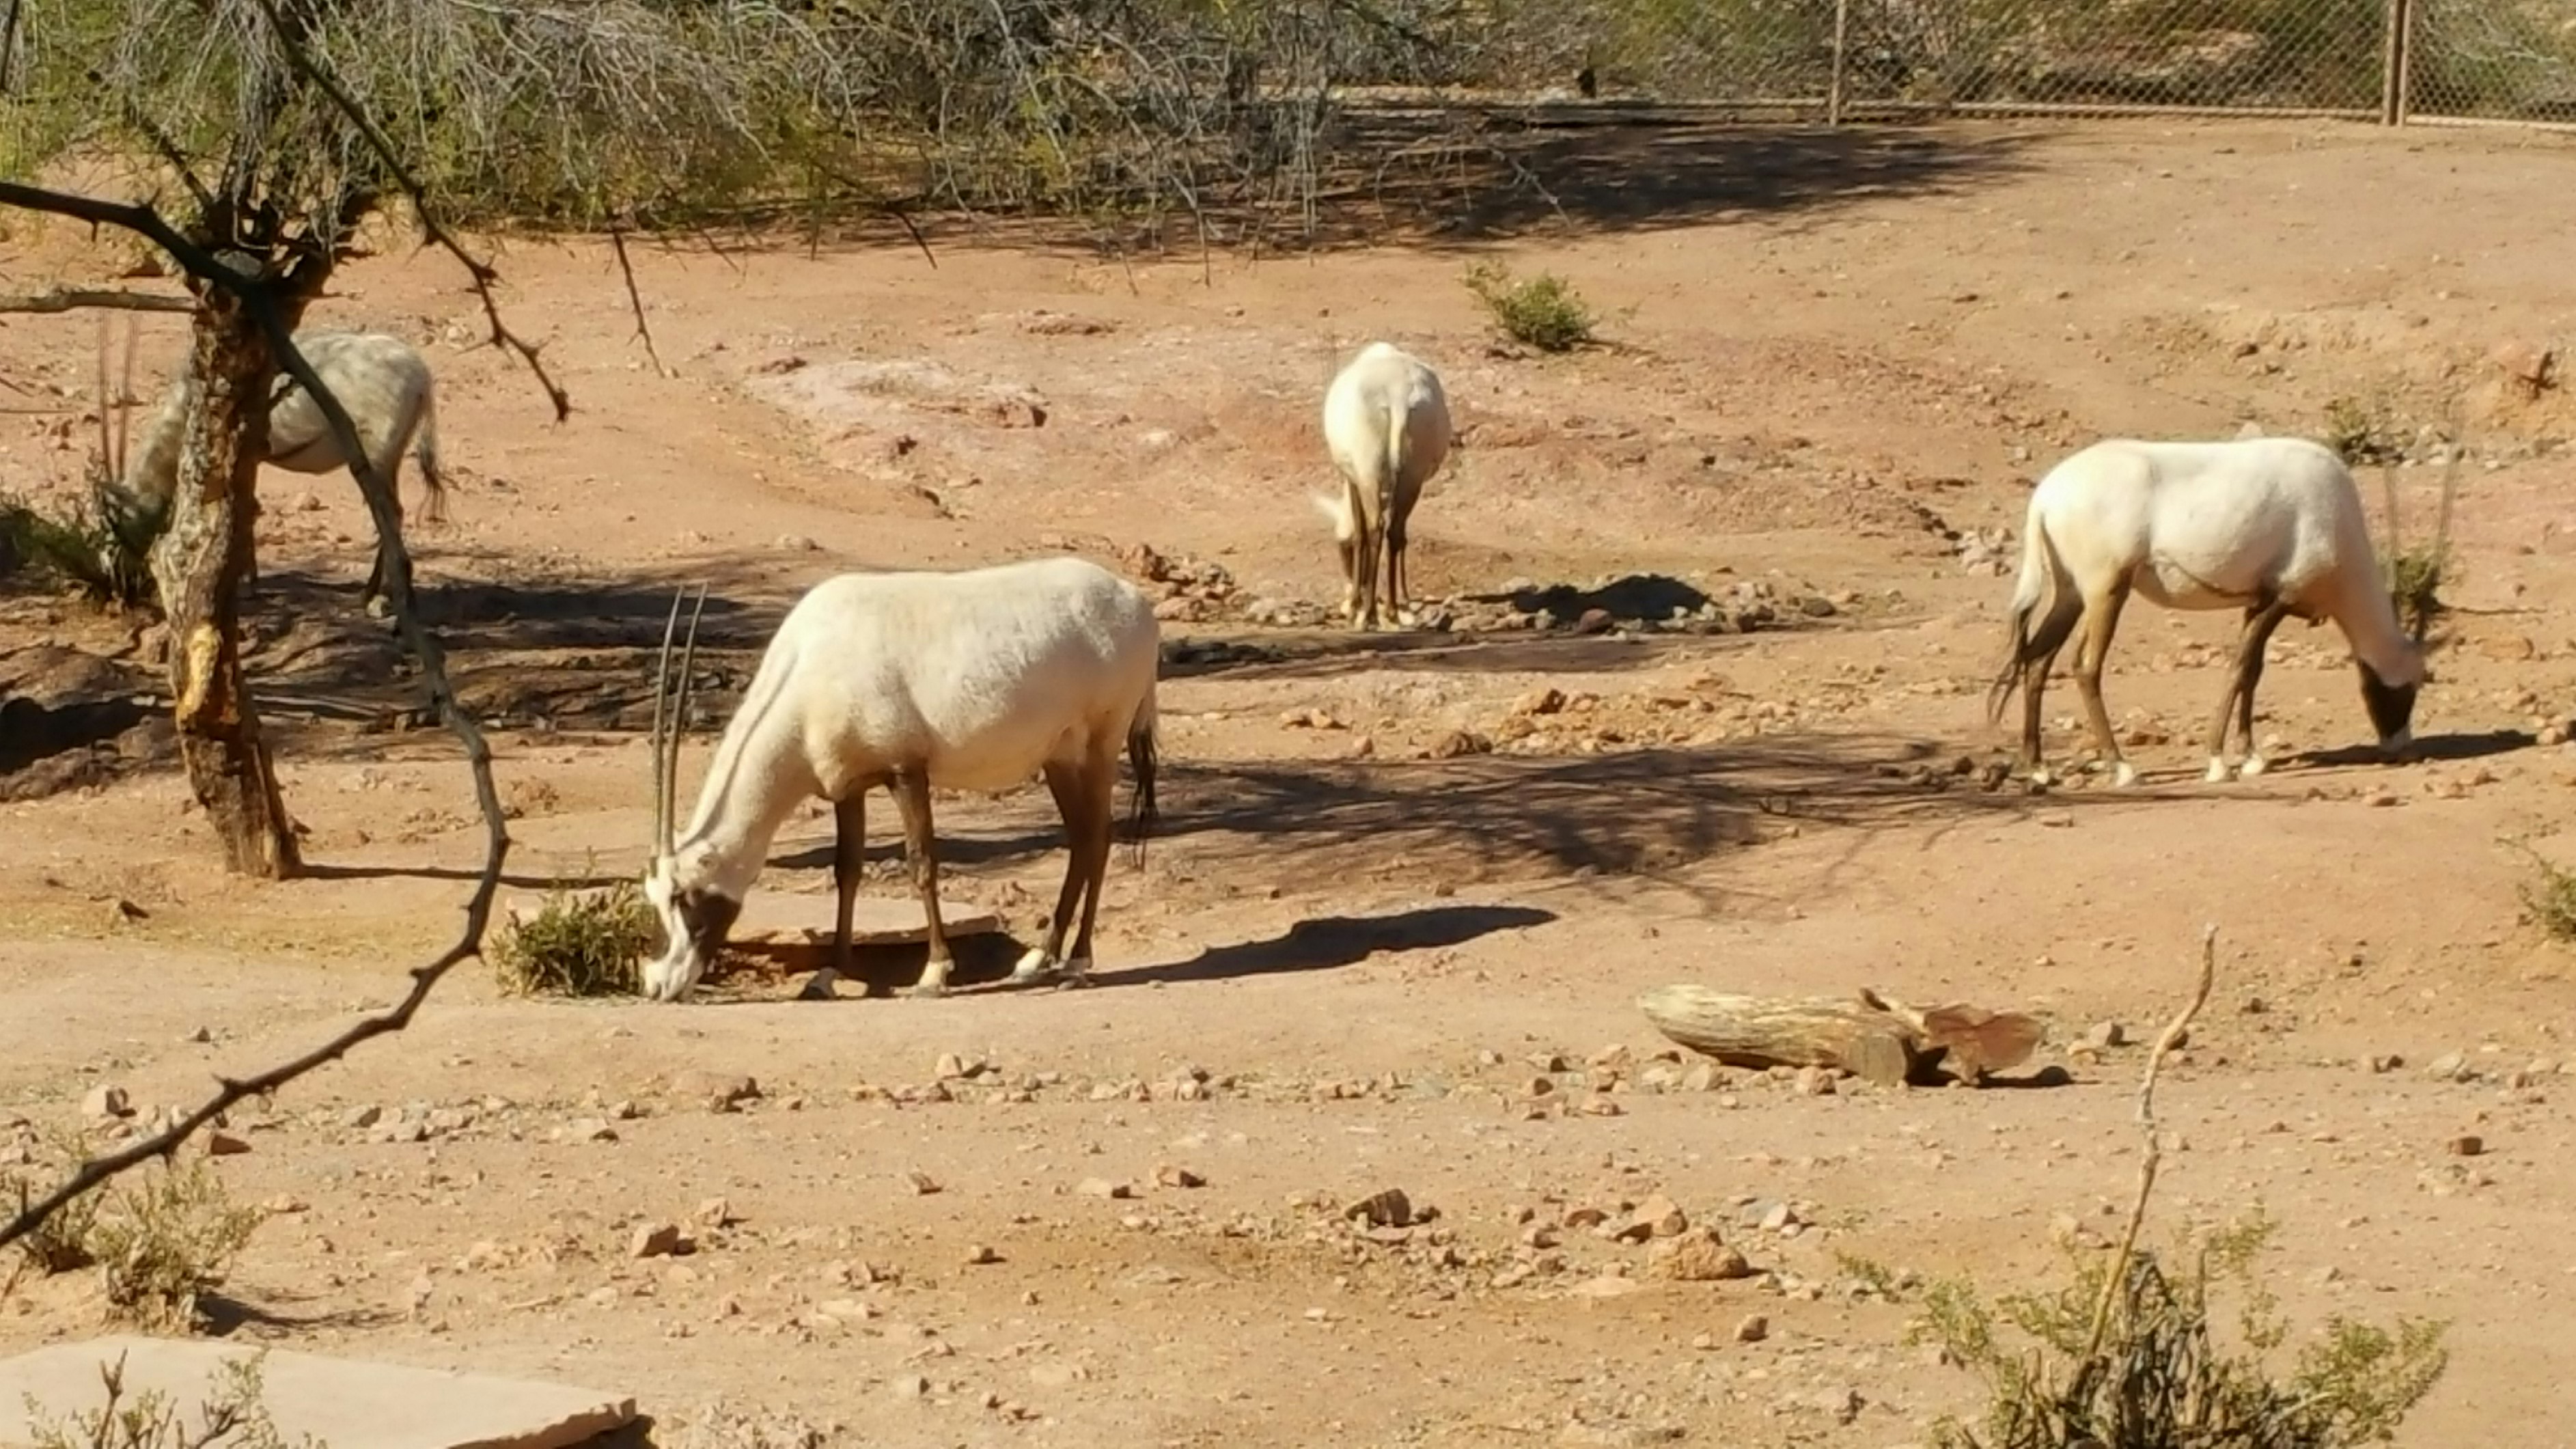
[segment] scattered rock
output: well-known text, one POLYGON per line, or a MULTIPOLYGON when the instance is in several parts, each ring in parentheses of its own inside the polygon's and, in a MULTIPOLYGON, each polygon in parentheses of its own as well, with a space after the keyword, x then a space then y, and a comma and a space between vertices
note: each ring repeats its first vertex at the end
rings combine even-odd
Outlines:
POLYGON ((1401 1229, 1416 1221, 1411 1201, 1401 1189, 1387 1188, 1350 1205, 1344 1212, 1345 1218, 1374 1227, 1401 1229))
POLYGON ((374 1105, 360 1105, 347 1110, 341 1118, 342 1125, 351 1128, 362 1129, 374 1127, 382 1118, 382 1109, 374 1105))
POLYGON ((205 1140, 205 1150, 209 1156, 225 1156, 246 1154, 252 1150, 250 1143, 241 1137, 225 1131, 213 1130, 208 1133, 205 1140))
POLYGON ((997 1264, 1004 1261, 998 1251, 989 1245, 979 1244, 969 1248, 964 1260, 968 1266, 981 1266, 997 1264))
POLYGON ((1760 1314, 1751 1314, 1740 1320, 1734 1330, 1733 1336, 1738 1343, 1757 1343, 1768 1338, 1770 1327, 1767 1316, 1760 1314))
POLYGON ((2484 1150, 2483 1140, 2479 1135, 2465 1134, 2452 1138, 2447 1145, 2447 1150, 2451 1155, 2463 1157, 2474 1157, 2482 1154, 2484 1150))
POLYGON ((2464 1052, 2453 1051, 2441 1055, 2428 1064, 2425 1070, 2427 1076, 2437 1081, 2464 1082, 2474 1079, 2476 1072, 2464 1052))
POLYGON ((1650 1238, 1675 1238, 1689 1227, 1687 1216, 1669 1197, 1659 1193, 1649 1197, 1635 1208, 1616 1236, 1627 1241, 1643 1241, 1650 1238))
POLYGON ((1648 1271, 1654 1276, 1676 1281, 1699 1282, 1735 1280, 1753 1276, 1754 1270, 1742 1253, 1724 1244, 1715 1230, 1701 1226, 1653 1243, 1648 1253, 1648 1271))
POLYGON ((906 1173, 904 1179, 911 1189, 917 1195, 931 1195, 942 1191, 942 1185, 930 1175, 917 1169, 906 1173))
POLYGON ((1117 1200, 1132 1198, 1134 1194, 1132 1184, 1100 1178, 1086 1178, 1077 1185, 1076 1193, 1083 1196, 1117 1200))
POLYGON ((706 1199, 700 1203, 693 1215, 694 1221, 708 1228, 723 1228, 739 1221, 732 1212, 727 1198, 719 1196, 706 1199))
POLYGON ((2126 1045, 2129 1039, 2123 1025, 2117 1021, 2107 1020, 2093 1025, 2085 1034, 2083 1040, 2084 1044, 2097 1050, 2116 1048, 2126 1045))
POLYGON ((734 1110, 743 1102, 761 1098, 761 1089, 753 1078, 747 1075, 689 1068, 672 1079, 671 1092, 675 1097, 703 1104, 707 1110, 720 1113, 734 1110))
POLYGON ((118 1085, 102 1084, 90 1089, 83 1097, 81 1107, 83 1115, 94 1120, 121 1119, 135 1115, 126 1090, 118 1085))
POLYGON ((576 1118, 563 1129, 564 1139, 575 1142, 615 1142, 619 1136, 604 1118, 576 1118))
POLYGON ((1152 1172, 1155 1184, 1160 1187, 1184 1189, 1193 1189, 1205 1186, 1206 1180, 1201 1174, 1189 1169, 1166 1163, 1157 1165, 1152 1172))
POLYGON ((639 1260, 677 1254, 682 1241, 679 1226, 669 1223, 649 1223, 637 1227, 630 1236, 629 1252, 631 1257, 639 1260))

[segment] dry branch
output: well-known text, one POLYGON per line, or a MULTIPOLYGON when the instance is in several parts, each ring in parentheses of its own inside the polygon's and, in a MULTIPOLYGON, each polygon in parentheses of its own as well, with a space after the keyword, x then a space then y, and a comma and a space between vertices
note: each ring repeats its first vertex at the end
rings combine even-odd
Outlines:
POLYGON ((2091 1327, 2086 1353, 2080 1363, 2079 1372, 2089 1372, 2098 1362, 2113 1308, 2128 1278, 2138 1236, 2160 1165, 2161 1145, 2153 1107, 2153 1095, 2164 1060, 2179 1045, 2213 990, 2216 925, 2205 926, 2201 967, 2193 997, 2159 1035, 2143 1067, 2136 1114, 2144 1139, 2138 1188, 2111 1272, 2106 1276, 2091 1327))
POLYGON ((29 314, 56 314, 88 309, 186 313, 193 310, 195 304, 188 298, 113 289, 92 289, 60 287, 44 293, 0 296, 0 313, 29 314))
POLYGON ((1639 997, 1639 1010, 1669 1039, 1730 1065, 1764 1068, 1779 1066, 1837 1067, 1881 1086, 1923 1080, 1945 1060, 1969 1082, 2025 1062, 2043 1035, 2035 1019, 2014 1013, 1991 1013, 1959 1004, 1920 1011, 1865 988, 1856 998, 1772 998, 1726 993, 1688 983, 1660 987, 1639 997))
POLYGON ((297 348, 264 282, 226 267, 184 238, 149 206, 130 206, 0 181, 0 203, 118 226, 157 242, 199 283, 231 293, 256 315, 280 367, 309 392, 326 419, 377 524, 387 558, 385 597, 400 634, 414 654, 441 718, 464 746, 488 836, 487 854, 458 941, 436 959, 411 971, 411 986, 401 1001, 385 1012, 365 1018, 303 1055, 248 1077, 218 1077, 218 1091, 164 1129, 105 1156, 91 1159, 45 1196, 25 1205, 0 1229, 0 1247, 25 1236, 66 1204, 147 1160, 169 1157, 201 1127, 244 1099, 264 1095, 340 1057, 369 1038, 402 1031, 444 975, 464 959, 479 955, 510 843, 492 776, 490 751, 479 730, 458 705, 437 645, 422 628, 412 605, 410 560, 401 542, 395 496, 386 479, 377 474, 344 407, 297 348))

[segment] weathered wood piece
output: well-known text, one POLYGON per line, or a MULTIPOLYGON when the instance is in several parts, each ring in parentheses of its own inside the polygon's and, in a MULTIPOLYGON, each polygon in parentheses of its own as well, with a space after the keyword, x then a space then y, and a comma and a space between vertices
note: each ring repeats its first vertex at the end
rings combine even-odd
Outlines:
POLYGON ((1637 1000, 1640 1009, 1659 1032, 1677 1043, 1728 1064, 1747 1067, 1800 1066, 1837 1067, 1880 1086, 1925 1080, 1944 1062, 1970 1083, 2026 1061, 2044 1033, 2037 1020, 2017 1013, 1993 1013, 1958 1004, 1922 1010, 1865 989, 1854 997, 1762 997, 1724 992, 1688 983, 1652 989, 1637 1000))

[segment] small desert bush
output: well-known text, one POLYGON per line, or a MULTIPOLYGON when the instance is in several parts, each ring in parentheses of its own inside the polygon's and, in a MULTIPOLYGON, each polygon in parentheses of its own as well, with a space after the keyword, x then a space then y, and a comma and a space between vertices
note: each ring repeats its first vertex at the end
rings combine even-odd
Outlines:
MULTIPOLYGON (((14 1244, 29 1269, 48 1276, 91 1266, 95 1259, 89 1240, 103 1200, 100 1193, 88 1193, 74 1199, 51 1214, 14 1244)), ((37 1147, 38 1158, 60 1164, 59 1171, 49 1172, 40 1180, 35 1169, 15 1168, 0 1172, 0 1209, 15 1217, 87 1155, 77 1136, 58 1132, 37 1147)))
MULTIPOLYGON (((73 1412, 66 1421, 36 1422, 28 1425, 33 1449, 289 1449, 264 1403, 263 1350, 250 1356, 225 1360, 216 1370, 213 1384, 193 1416, 187 1416, 168 1394, 148 1388, 128 1398, 123 1381, 124 1355, 99 1367, 106 1394, 98 1408, 73 1412)), ((295 1449, 321 1449, 320 1441, 308 1435, 295 1449)))
POLYGON ((142 522, 120 519, 108 494, 94 488, 87 506, 67 517, 49 515, 15 498, 0 496, 0 574, 23 569, 99 602, 122 608, 140 607, 153 599, 155 587, 147 558, 151 537, 142 522))
POLYGON ((2410 546, 2403 538, 2393 469, 2383 469, 2383 488, 2390 546, 2383 564, 2393 606, 2403 630, 2423 640, 2449 609, 2441 593, 2446 584, 2456 582, 2457 572, 2448 537, 2457 484, 2457 454, 2454 450, 2445 478, 2432 541, 2410 546))
POLYGON ((2339 395, 2325 404, 2324 428, 2320 441, 2340 455, 2349 466, 2356 468, 2371 464, 2391 464, 2403 457, 2404 443, 2390 407, 2384 400, 2365 400, 2339 395))
POLYGON ((234 1204, 219 1177, 202 1157, 189 1157, 160 1169, 144 1169, 112 1191, 86 1233, 86 1248, 101 1272, 109 1307, 118 1317, 153 1331, 186 1330, 198 1324, 202 1299, 223 1284, 232 1262, 263 1217, 258 1209, 234 1204))
POLYGON ((524 921, 513 922, 497 935, 489 954, 501 987, 512 995, 604 996, 634 993, 638 985, 638 961, 661 945, 661 927, 637 884, 621 882, 602 892, 576 893, 559 884, 550 890, 539 911, 524 921))
POLYGON ((2117 1254, 2075 1249, 2072 1279, 2057 1289, 1988 1300, 1966 1280, 1935 1281, 1911 1296, 1879 1265, 1846 1258, 1845 1268, 1891 1297, 1915 1296, 1919 1311, 1908 1338, 1933 1344, 1987 1382, 1989 1402, 1977 1427, 1944 1417, 1931 1436, 1938 1449, 2060 1449, 2089 1442, 2103 1449, 2349 1449, 2390 1440, 2398 1423, 2433 1387, 2447 1366, 2443 1322, 2400 1318, 2393 1330, 2335 1317, 2293 1354, 2285 1375, 2275 1368, 2289 1331, 2253 1268, 2275 1225, 2259 1211, 2170 1254, 2186 1268, 2172 1276, 2154 1253, 2117 1254), (2213 1319, 2213 1292, 2233 1294, 2239 1305, 2231 1349, 2213 1319), (2106 1291, 2111 1302, 2098 1350, 2087 1356, 2106 1291), (2125 1260, 2124 1281, 2110 1285, 2125 1260))
POLYGON ((1498 328, 1511 339, 1547 352, 1566 352, 1595 341, 1596 317, 1567 281, 1549 272, 1517 281, 1500 264, 1480 263, 1467 270, 1463 283, 1484 307, 1498 328))
POLYGON ((2517 847, 2531 859, 2536 877, 2520 886, 2519 893, 2522 903, 2534 922, 2552 939, 2563 941, 2576 940, 2576 873, 2559 866, 2526 845, 2516 841, 2517 847))

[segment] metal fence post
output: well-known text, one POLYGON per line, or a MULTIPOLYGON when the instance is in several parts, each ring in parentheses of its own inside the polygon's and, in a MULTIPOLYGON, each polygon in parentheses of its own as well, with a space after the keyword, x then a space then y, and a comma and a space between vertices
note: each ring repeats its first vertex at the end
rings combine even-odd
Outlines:
POLYGON ((2409 107, 2411 59, 2411 33, 2414 17, 2414 0, 2387 0, 2383 43, 2381 121, 2386 126, 2403 126, 2409 107))
MULTIPOLYGON (((1827 107, 1827 122, 1829 126, 1839 126, 1842 121, 1850 0, 1836 0, 1827 107)), ((2403 4, 2405 0, 2391 0, 2392 4, 2403 4)))

